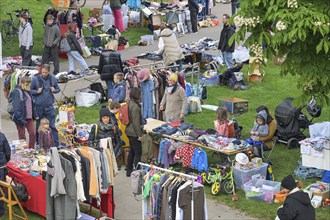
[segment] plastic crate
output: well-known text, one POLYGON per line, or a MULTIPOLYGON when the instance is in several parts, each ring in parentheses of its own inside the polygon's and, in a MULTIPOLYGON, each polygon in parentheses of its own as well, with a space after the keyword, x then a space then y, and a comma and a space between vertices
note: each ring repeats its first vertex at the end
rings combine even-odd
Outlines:
POLYGON ((253 169, 248 170, 244 170, 234 167, 234 177, 237 188, 243 188, 243 184, 251 180, 252 180, 252 178, 255 174, 257 177, 258 173, 260 177, 266 177, 267 172, 267 168, 268 164, 267 163, 263 163, 261 166, 252 168, 253 169))
POLYGON ((144 35, 142 36, 141 37, 141 41, 145 41, 149 43, 147 44, 153 44, 154 40, 154 35, 144 35))
POLYGON ((244 184, 243 188, 245 192, 246 198, 248 199, 260 201, 264 201, 270 203, 272 203, 274 198, 275 192, 279 192, 281 183, 280 182, 265 180, 266 179, 253 178, 253 179, 244 184))
POLYGON ((218 84, 218 77, 217 75, 215 76, 210 78, 206 78, 202 76, 199 77, 199 83, 202 84, 203 84, 207 86, 217 86, 218 84))

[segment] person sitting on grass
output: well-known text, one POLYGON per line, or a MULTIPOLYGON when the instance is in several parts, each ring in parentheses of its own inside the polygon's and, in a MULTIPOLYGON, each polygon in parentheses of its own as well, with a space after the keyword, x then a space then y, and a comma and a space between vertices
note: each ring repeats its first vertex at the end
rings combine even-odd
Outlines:
POLYGON ((229 135, 229 125, 228 114, 226 109, 222 107, 219 107, 216 112, 217 116, 216 120, 214 122, 214 128, 218 133, 220 136, 224 137, 228 137, 229 135))
POLYGON ((315 210, 311 203, 309 195, 305 192, 299 189, 299 181, 298 185, 291 174, 282 179, 281 185, 283 189, 288 195, 285 200, 283 205, 278 208, 277 212, 277 216, 275 220, 311 220, 315 220, 316 218, 315 214, 315 210))

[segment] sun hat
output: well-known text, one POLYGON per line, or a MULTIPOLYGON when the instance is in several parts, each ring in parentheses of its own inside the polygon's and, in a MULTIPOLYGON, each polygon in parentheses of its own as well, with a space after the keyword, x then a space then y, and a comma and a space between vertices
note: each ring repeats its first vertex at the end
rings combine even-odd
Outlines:
POLYGON ((238 153, 235 157, 235 160, 240 164, 244 165, 248 164, 249 160, 246 154, 242 153, 238 153))
POLYGON ((150 71, 148 70, 150 69, 145 68, 140 70, 137 72, 137 77, 139 82, 142 82, 146 80, 147 79, 148 79, 150 71))

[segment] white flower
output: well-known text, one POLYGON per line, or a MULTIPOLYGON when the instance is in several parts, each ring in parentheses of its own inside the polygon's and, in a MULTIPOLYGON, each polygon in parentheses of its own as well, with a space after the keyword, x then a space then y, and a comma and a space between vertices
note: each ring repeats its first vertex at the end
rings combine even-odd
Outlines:
POLYGON ((287 7, 290 8, 298 8, 298 4, 297 0, 288 0, 287 3, 287 7))
POLYGON ((287 27, 286 26, 284 22, 280 21, 279 20, 276 24, 276 29, 279 31, 286 30, 287 27))

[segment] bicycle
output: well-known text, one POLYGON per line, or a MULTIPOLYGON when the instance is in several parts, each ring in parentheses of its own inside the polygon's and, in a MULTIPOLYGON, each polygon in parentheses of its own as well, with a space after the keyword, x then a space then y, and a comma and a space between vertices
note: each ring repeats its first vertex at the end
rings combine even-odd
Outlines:
POLYGON ((216 196, 220 194, 222 176, 221 171, 222 170, 217 167, 211 167, 210 166, 209 171, 201 173, 202 181, 203 184, 207 183, 207 184, 211 185, 211 195, 216 196))
POLYGON ((29 14, 29 9, 23 9, 23 8, 19 10, 15 10, 11 12, 7 12, 7 16, 8 14, 10 17, 10 21, 6 21, 3 25, 1 29, 3 43, 11 43, 16 36, 18 36, 19 27, 20 23, 19 18, 20 14, 25 13, 28 17, 29 21, 31 19, 30 12, 29 14), (15 14, 15 17, 13 18, 12 14, 15 14))

